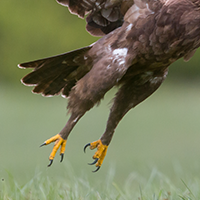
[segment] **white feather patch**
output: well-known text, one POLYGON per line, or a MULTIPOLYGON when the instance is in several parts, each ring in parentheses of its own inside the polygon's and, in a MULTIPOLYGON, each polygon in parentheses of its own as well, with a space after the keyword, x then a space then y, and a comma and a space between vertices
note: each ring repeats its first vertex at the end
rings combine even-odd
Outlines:
POLYGON ((113 55, 115 59, 113 60, 117 60, 118 64, 121 65, 125 64, 125 61, 128 50, 127 48, 117 48, 119 49, 115 49, 113 52, 113 55))

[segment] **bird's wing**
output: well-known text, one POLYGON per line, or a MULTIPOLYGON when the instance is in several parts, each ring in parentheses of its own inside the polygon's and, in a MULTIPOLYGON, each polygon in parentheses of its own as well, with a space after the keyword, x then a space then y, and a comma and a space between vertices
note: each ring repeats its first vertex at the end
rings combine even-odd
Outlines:
POLYGON ((82 18, 84 18, 86 14, 87 15, 86 19, 87 23, 86 28, 89 33, 95 36, 101 36, 106 34, 119 27, 123 24, 123 17, 127 10, 133 5, 134 1, 135 0, 57 0, 57 2, 65 6, 67 6, 70 12, 77 15, 82 18))
MULTIPOLYGON (((74 14, 78 15, 79 17, 83 18, 87 15, 86 19, 87 23, 86 28, 88 32, 92 35, 97 36, 102 36, 109 33, 110 32, 119 27, 122 26, 122 25, 124 21, 124 17, 129 9, 133 6, 131 5, 136 5, 133 10, 134 10, 138 13, 134 15, 136 18, 136 15, 147 14, 141 12, 145 12, 149 9, 150 10, 155 10, 155 8, 162 2, 166 0, 56 0, 58 3, 68 7, 69 11, 74 14), (145 11, 144 7, 148 8, 145 11)), ((129 12, 129 16, 133 14, 133 11, 129 12)))

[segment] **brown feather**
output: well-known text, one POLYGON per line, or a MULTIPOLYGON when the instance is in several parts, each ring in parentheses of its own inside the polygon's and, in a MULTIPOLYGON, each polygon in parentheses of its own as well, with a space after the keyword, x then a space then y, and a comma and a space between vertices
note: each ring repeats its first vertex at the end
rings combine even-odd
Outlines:
POLYGON ((88 14, 86 19, 87 23, 87 30, 92 34, 96 35, 107 34, 91 46, 57 56, 18 65, 24 68, 33 68, 33 71, 22 79, 23 83, 29 85, 35 85, 33 92, 40 93, 44 95, 53 95, 61 93, 69 98, 68 105, 68 109, 71 116, 67 123, 58 135, 66 141, 72 129, 80 118, 90 109, 101 100, 109 89, 115 86, 120 86, 111 108, 105 131, 100 140, 105 147, 109 145, 116 127, 125 114, 156 91, 165 79, 167 75, 169 66, 178 59, 183 57, 186 61, 189 60, 200 45, 200 0, 130 0, 56 0, 60 3, 68 6, 70 11, 82 17, 88 14))
POLYGON ((78 80, 87 73, 90 68, 82 66, 84 62, 84 54, 92 47, 87 47, 80 49, 57 56, 51 57, 18 65, 23 68, 34 68, 34 71, 25 76, 21 81, 26 85, 33 85, 35 86, 33 90, 34 93, 41 93, 45 96, 48 96, 58 94, 63 90, 63 95, 68 96, 69 92, 74 85, 77 80, 78 80), (82 68, 80 69, 77 68, 82 68))

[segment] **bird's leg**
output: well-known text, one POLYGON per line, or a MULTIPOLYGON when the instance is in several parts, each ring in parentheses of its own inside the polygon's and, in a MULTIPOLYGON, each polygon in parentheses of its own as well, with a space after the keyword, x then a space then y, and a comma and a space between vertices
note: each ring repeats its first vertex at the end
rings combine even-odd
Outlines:
POLYGON ((55 155, 59 148, 60 146, 60 152, 61 158, 60 162, 62 162, 63 159, 68 136, 75 125, 81 117, 83 115, 78 115, 72 114, 68 121, 64 127, 59 134, 56 135, 45 141, 41 146, 47 145, 53 142, 55 142, 53 149, 49 157, 50 162, 48 166, 49 168, 53 162, 53 158, 54 160, 55 155))
MULTIPOLYGON (((120 121, 123 117, 129 110, 137 105, 148 97, 160 86, 163 81, 165 77, 165 70, 163 73, 155 74, 157 75, 151 77, 145 81, 139 81, 138 77, 135 78, 128 81, 124 84, 122 86, 117 93, 112 107, 110 111, 110 114, 107 123, 106 129, 104 133, 99 140, 96 141, 88 144, 85 146, 84 151, 89 145, 91 149, 97 148, 97 150, 93 157, 95 160, 92 164, 96 164, 97 169, 95 171, 99 170, 102 164, 106 154, 108 146, 110 143, 114 133, 115 129, 120 121), (155 78, 155 80, 152 79, 155 78)), ((143 77, 142 74, 141 77, 143 77)))
POLYGON ((104 133, 99 140, 93 142, 86 145, 85 144, 84 151, 85 151, 88 146, 92 150, 96 148, 97 148, 97 150, 93 157, 94 161, 93 163, 90 163, 90 165, 96 164, 96 170, 92 172, 95 172, 99 170, 102 164, 107 152, 108 146, 111 140, 114 133, 114 131, 117 126, 119 122, 126 113, 132 106, 133 105, 129 104, 128 99, 126 99, 126 103, 124 103, 124 98, 122 99, 116 97, 113 105, 111 109, 109 117, 107 122, 107 126, 105 131, 104 133))

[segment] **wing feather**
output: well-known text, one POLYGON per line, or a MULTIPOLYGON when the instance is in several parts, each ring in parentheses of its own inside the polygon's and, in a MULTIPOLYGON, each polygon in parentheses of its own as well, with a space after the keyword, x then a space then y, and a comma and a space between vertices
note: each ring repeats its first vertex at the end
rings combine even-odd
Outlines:
POLYGON ((164 4, 163 3, 168 0, 55 0, 60 4, 68 7, 70 12, 77 15, 81 18, 84 18, 87 14, 86 20, 87 24, 86 29, 91 35, 98 36, 102 36, 111 32, 115 29, 123 25, 124 20, 134 22, 139 16, 144 18, 148 15, 154 12, 158 8, 160 4, 164 4))
POLYGON ((119 27, 123 25, 123 19, 124 15, 130 6, 134 4, 134 0, 57 0, 58 3, 62 5, 67 6, 70 12, 77 15, 81 18, 84 18, 87 14, 86 21, 87 23, 86 28, 88 32, 92 35, 97 36, 102 36, 109 33, 110 32, 119 27))

